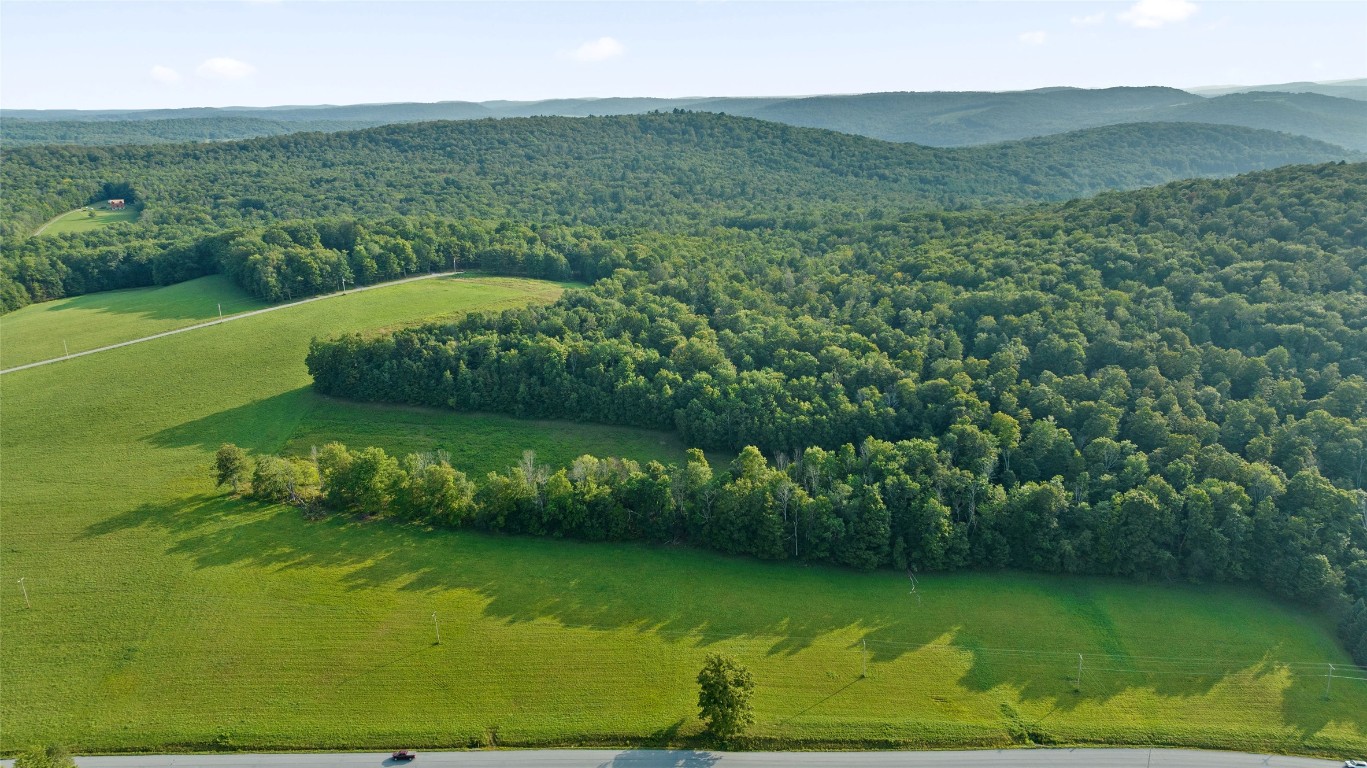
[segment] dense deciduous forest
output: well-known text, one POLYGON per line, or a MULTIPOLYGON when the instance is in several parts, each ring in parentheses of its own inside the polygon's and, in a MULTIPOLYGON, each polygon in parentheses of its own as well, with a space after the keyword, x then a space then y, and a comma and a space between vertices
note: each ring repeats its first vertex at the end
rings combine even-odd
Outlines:
MULTIPOLYGON (((489 529, 614 538, 652 537, 651 526, 724 551, 913 570, 1004 566, 1158 579, 1252 581, 1289 598, 1344 605, 1367 596, 1367 228, 1367 164, 1285 168, 1224 181, 1192 181, 1024 211, 916 213, 893 220, 744 233, 729 229, 694 235, 634 234, 582 249, 571 265, 594 284, 547 306, 314 344, 307 361, 319 392, 351 398, 675 429, 693 446, 741 451, 732 469, 692 497, 648 479, 707 474, 700 457, 676 470, 588 465, 561 490, 584 506, 598 484, 618 522, 550 521, 549 480, 511 474, 482 486, 479 507, 489 529), (645 503, 673 508, 665 523, 650 522, 645 503)), ((1348 646, 1367 661, 1367 642, 1360 619, 1344 623, 1348 646)))
MULTIPOLYGON (((1140 187, 1183 177, 1227 174, 1291 163, 1341 159, 1345 150, 1298 137, 1231 127, 1175 124, 1114 126, 1030 141, 954 150, 931 149, 711 114, 678 113, 593 119, 551 118, 394 126, 349 133, 303 134, 229 143, 159 146, 18 148, 0 157, 0 179, 6 187, 0 231, 0 300, 5 308, 79 293, 173 282, 220 269, 219 237, 250 239, 253 231, 294 219, 432 216, 689 231, 716 225, 747 229, 881 219, 924 206, 963 208, 1074 197, 1109 189, 1140 187), (144 202, 140 221, 82 234, 30 237, 32 230, 54 215, 111 194, 144 202)), ((279 293, 243 284, 264 299, 319 291, 292 283, 279 293)), ((370 281, 359 268, 348 279, 370 281)), ((337 285, 331 273, 318 284, 337 285)), ((350 253, 322 260, 350 260, 350 253)))

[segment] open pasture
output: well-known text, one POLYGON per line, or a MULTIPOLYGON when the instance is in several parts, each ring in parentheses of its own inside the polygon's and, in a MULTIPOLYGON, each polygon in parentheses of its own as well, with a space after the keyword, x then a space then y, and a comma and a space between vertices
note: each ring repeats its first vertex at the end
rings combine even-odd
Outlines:
POLYGON ((1000 573, 922 576, 914 588, 905 576, 757 562, 675 547, 600 545, 443 531, 338 518, 309 524, 294 509, 232 501, 207 480, 214 449, 229 440, 257 453, 299 451, 330 438, 403 450, 448 447, 458 465, 475 473, 509 465, 527 447, 551 464, 584 452, 675 460, 681 448, 671 437, 642 432, 337 403, 312 394, 302 359, 310 337, 410 322, 456 312, 552 300, 561 289, 550 283, 508 279, 433 279, 330 299, 0 378, 5 421, 0 436, 0 547, 0 751, 52 740, 85 751, 633 743, 687 743, 699 730, 693 679, 705 652, 722 649, 750 665, 758 682, 753 745, 948 746, 1107 742, 1326 753, 1367 750, 1367 682, 1336 678, 1326 698, 1327 663, 1349 667, 1324 618, 1246 590, 1000 573), (33 607, 26 607, 14 582, 23 577, 33 607))
POLYGON ((225 277, 214 275, 163 287, 141 288, 84 295, 31 305, 0 317, 0 369, 57 357, 191 325, 218 318, 220 309, 225 316, 267 306, 247 294, 225 277))

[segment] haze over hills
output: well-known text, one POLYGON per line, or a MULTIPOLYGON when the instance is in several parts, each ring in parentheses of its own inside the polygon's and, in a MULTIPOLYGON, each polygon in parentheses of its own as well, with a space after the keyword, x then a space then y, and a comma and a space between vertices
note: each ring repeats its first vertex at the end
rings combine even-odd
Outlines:
POLYGON ((1367 78, 1323 82, 1304 81, 1276 84, 1258 85, 1219 85, 1194 87, 1183 89, 1191 93, 1211 97, 1235 93, 1261 92, 1318 93, 1323 95, 1362 100, 1367 100, 1367 78))
POLYGON ((518 102, 508 101, 419 103, 111 111, 51 110, 6 110, 0 114, 0 135, 7 144, 54 143, 108 144, 243 138, 311 130, 345 130, 391 123, 535 116, 606 116, 679 109, 724 113, 928 146, 969 146, 1048 135, 1104 125, 1141 122, 1201 122, 1289 132, 1367 152, 1367 101, 1313 92, 1280 92, 1232 93, 1211 98, 1169 87, 1097 89, 1055 88, 1016 92, 903 92, 802 97, 718 98, 593 98, 518 102), (233 118, 239 122, 179 124, 166 121, 211 121, 233 118))

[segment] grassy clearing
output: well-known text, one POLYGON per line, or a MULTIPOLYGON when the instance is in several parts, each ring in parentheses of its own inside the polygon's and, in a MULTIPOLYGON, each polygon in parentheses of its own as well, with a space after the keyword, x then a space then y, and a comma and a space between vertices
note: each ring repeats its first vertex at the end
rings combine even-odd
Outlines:
POLYGON ((115 223, 136 221, 140 214, 140 206, 130 206, 120 210, 111 210, 107 202, 102 201, 79 209, 74 210, 53 219, 38 230, 35 234, 59 234, 90 231, 115 223))
POLYGON ((191 325, 218 317, 220 304, 224 315, 262 308, 265 304, 251 297, 226 278, 214 275, 169 286, 97 293, 31 305, 0 317, 0 369, 62 356, 68 350, 73 353, 191 325))
POLYGON ((333 403, 310 394, 302 356, 309 337, 411 321, 449 312, 552 299, 559 287, 530 281, 441 279, 359 293, 4 377, 0 475, 0 684, 0 751, 57 740, 85 750, 328 748, 502 744, 687 743, 696 733, 694 675, 706 651, 724 649, 751 664, 759 684, 754 744, 964 746, 1044 741, 1172 744, 1302 752, 1367 750, 1367 683, 1336 681, 1333 699, 1325 700, 1321 663, 1348 664, 1320 616, 1237 589, 1164 586, 1007 574, 923 577, 915 595, 902 575, 766 564, 684 549, 496 537, 346 520, 306 523, 291 509, 234 502, 208 486, 212 450, 226 439, 263 453, 335 438, 393 448, 462 447, 468 470, 505 467, 527 446, 549 461, 586 451, 675 457, 679 446, 657 435, 333 403), (34 606, 25 610, 13 581, 25 577, 34 606), (1078 652, 1084 655, 1084 684, 1074 687, 1078 652), (434 646, 431 613, 440 619, 443 644, 434 646), (868 677, 861 677, 862 643, 868 643, 868 677))

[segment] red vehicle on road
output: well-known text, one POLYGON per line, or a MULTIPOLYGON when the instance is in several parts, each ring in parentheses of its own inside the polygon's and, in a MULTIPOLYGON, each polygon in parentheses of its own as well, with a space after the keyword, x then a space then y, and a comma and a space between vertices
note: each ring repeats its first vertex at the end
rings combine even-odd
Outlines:
POLYGON ((392 753, 391 758, 396 761, 409 761, 413 760, 417 757, 417 753, 412 750, 400 750, 392 753))

